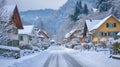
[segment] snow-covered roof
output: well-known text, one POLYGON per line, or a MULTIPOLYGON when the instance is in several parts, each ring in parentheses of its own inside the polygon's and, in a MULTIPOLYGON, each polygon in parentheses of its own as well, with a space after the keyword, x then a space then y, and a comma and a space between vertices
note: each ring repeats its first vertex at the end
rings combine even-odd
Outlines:
POLYGON ((43 37, 45 36, 41 35, 37 34, 37 37, 43 37))
POLYGON ((44 34, 46 34, 47 35, 47 32, 43 30, 40 30, 40 29, 38 31, 35 32, 37 33, 37 37, 45 37, 45 35, 44 34), (44 33, 44 34, 41 34, 44 33), (43 32, 41 33, 41 32, 43 32))
POLYGON ((22 29, 18 30, 18 34, 24 34, 31 35, 32 32, 34 28, 34 25, 27 25, 22 27, 24 27, 24 29, 22 29))
POLYGON ((112 15, 109 15, 109 16, 100 21, 97 25, 92 28, 94 29, 98 29, 105 21, 111 17, 112 17, 116 18, 112 15))
POLYGON ((19 51, 20 49, 21 48, 15 47, 8 46, 0 45, 0 48, 3 49, 14 50, 19 51))
POLYGON ((9 22, 12 17, 13 14, 15 9, 16 5, 7 5, 3 6, 1 9, 0 7, 1 19, 2 21, 9 22))
POLYGON ((119 21, 119 19, 118 19, 112 15, 109 15, 109 16, 105 18, 102 20, 86 20, 87 28, 88 26, 88 31, 95 30, 93 29, 98 29, 105 21, 111 17, 111 16, 115 18, 119 21))
POLYGON ((93 27, 97 25, 100 21, 101 20, 86 20, 87 28, 88 26, 88 31, 94 30, 93 29, 93 27))
POLYGON ((92 9, 95 14, 98 10, 99 9, 93 8, 92 9))
POLYGON ((74 29, 72 30, 64 36, 66 37, 64 38, 67 38, 71 36, 76 30, 77 29, 74 29))
POLYGON ((116 35, 120 36, 120 32, 116 35))

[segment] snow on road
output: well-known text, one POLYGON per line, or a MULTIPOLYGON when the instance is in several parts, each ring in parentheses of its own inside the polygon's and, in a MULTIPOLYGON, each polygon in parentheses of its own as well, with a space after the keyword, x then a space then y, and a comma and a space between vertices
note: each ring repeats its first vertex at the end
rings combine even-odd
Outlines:
POLYGON ((73 53, 70 53, 73 55, 70 55, 76 59, 78 59, 78 61, 82 63, 84 66, 85 67, 120 67, 120 60, 116 59, 114 59, 110 58, 110 56, 109 52, 105 52, 103 51, 99 52, 93 51, 77 51, 73 53))
POLYGON ((19 60, 12 65, 8 67, 81 67, 83 66, 72 57, 67 54, 67 52, 70 52, 74 50, 63 48, 65 47, 57 46, 51 46, 49 49, 38 54, 33 56, 30 57, 32 58, 27 59, 26 60, 27 56, 20 59, 17 59, 19 60))
POLYGON ((6 67, 15 62, 17 60, 13 58, 1 57, 0 55, 0 67, 6 67))
MULTIPOLYGON (((65 48, 61 46, 52 46, 50 47, 45 51, 39 53, 33 54, 35 55, 26 56, 14 61, 13 64, 12 64, 7 67, 120 67, 120 60, 116 60, 116 59, 109 58, 109 54, 102 52, 88 51, 84 51, 69 49, 65 48)), ((0 67, 6 67, 8 66, 4 66, 0 65, 0 67)))

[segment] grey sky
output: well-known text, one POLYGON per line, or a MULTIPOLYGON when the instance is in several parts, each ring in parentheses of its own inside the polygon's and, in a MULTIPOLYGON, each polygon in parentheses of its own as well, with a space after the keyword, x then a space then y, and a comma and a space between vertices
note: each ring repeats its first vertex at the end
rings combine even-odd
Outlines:
POLYGON ((9 4, 17 3, 18 7, 20 10, 21 11, 31 10, 38 9, 45 9, 46 8, 57 9, 61 6, 66 3, 67 0, 6 0, 10 3, 9 4))

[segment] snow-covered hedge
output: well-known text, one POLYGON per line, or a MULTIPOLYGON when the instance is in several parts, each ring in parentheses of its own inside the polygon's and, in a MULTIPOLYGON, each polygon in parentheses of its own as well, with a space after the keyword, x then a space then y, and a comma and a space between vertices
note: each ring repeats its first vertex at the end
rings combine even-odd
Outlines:
POLYGON ((11 57, 20 58, 20 49, 16 47, 13 47, 0 45, 0 55, 6 57, 11 57))

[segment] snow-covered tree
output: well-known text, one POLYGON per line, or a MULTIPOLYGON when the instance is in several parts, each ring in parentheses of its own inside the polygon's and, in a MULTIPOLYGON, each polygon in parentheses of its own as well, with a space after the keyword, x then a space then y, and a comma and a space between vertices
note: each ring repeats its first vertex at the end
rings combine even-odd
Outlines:
POLYGON ((7 26, 6 22, 2 21, 1 17, 2 15, 2 11, 5 9, 2 9, 5 3, 5 0, 0 0, 0 45, 5 45, 7 41, 7 36, 8 38, 7 31, 9 29, 5 29, 7 28, 7 26))
POLYGON ((111 13, 117 17, 118 18, 120 18, 120 0, 113 0, 112 3, 112 8, 111 13))
POLYGON ((39 17, 37 17, 35 24, 34 22, 35 27, 36 27, 42 30, 44 29, 44 24, 43 20, 39 17))
POLYGON ((79 1, 77 1, 74 11, 74 13, 73 14, 69 16, 71 20, 75 22, 76 21, 78 20, 78 16, 83 13, 83 9, 81 0, 79 1))
POLYGON ((108 11, 112 6, 111 2, 112 4, 112 0, 97 0, 97 7, 101 12, 106 11, 108 11))
POLYGON ((6 2, 6 0, 0 0, 0 8, 3 7, 6 2))

